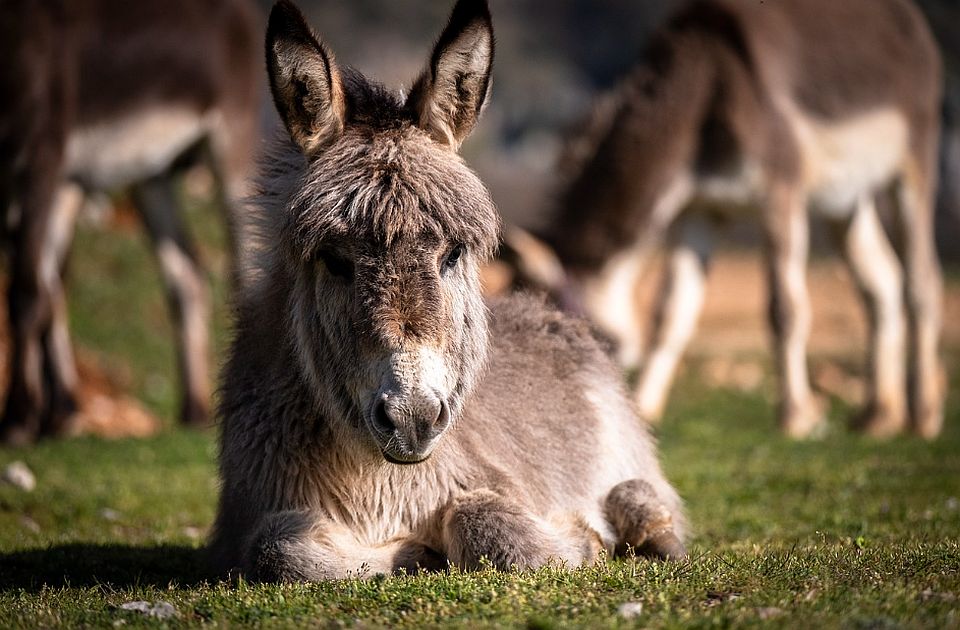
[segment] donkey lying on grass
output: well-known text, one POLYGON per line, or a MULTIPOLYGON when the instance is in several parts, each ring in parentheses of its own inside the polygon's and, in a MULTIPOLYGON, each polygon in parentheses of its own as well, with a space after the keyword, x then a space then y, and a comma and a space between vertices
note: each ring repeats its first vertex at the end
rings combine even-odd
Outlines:
POLYGON ((491 19, 485 0, 459 0, 424 72, 404 100, 335 62, 293 5, 283 0, 273 8, 267 31, 267 61, 274 100, 293 142, 281 142, 262 180, 261 225, 264 248, 257 279, 241 294, 235 340, 223 378, 221 457, 222 494, 210 552, 221 571, 236 569, 260 580, 316 580, 453 565, 475 569, 484 557, 499 568, 540 566, 555 560, 573 566, 593 560, 602 548, 614 553, 630 547, 654 557, 682 557, 684 524, 680 500, 659 469, 654 447, 621 387, 619 374, 585 326, 524 297, 504 299, 487 308, 480 295, 479 266, 497 245, 499 221, 486 189, 455 152, 477 119, 488 90, 493 50, 491 19))

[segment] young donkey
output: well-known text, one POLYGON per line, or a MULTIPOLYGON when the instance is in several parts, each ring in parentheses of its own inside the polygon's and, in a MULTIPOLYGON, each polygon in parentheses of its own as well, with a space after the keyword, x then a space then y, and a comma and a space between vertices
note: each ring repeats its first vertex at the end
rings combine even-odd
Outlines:
POLYGON ((806 345, 812 318, 804 275, 808 244, 807 207, 830 220, 870 313, 871 397, 860 428, 874 434, 890 434, 906 428, 909 414, 918 433, 931 438, 941 430, 944 391, 938 351, 940 324, 941 278, 932 234, 941 74, 937 49, 920 12, 905 0, 782 0, 769 4, 732 0, 705 0, 688 6, 656 36, 642 63, 597 112, 586 133, 571 149, 572 177, 560 196, 558 210, 541 236, 565 268, 567 280, 542 263, 550 256, 523 234, 508 240, 526 268, 535 270, 567 298, 579 295, 579 305, 620 343, 623 360, 629 364, 639 360, 641 326, 633 295, 646 254, 670 232, 666 271, 650 350, 640 373, 637 396, 642 417, 659 418, 680 356, 694 331, 703 299, 712 228, 703 202, 760 207, 759 218, 765 228, 771 299, 770 311, 781 378, 780 424, 787 433, 802 437, 822 420, 808 383, 806 345), (904 271, 877 215, 874 198, 893 184, 899 194, 898 234, 904 271), (910 405, 905 370, 907 348, 903 309, 904 287, 909 318, 910 405))
POLYGON ((422 75, 404 100, 336 63, 291 3, 281 0, 270 15, 266 44, 269 75, 275 102, 293 142, 281 142, 263 180, 261 229, 265 246, 257 280, 241 295, 234 345, 223 376, 221 459, 222 493, 210 551, 221 570, 237 569, 262 580, 316 580, 437 566, 477 567, 483 557, 499 568, 540 566, 554 559, 576 565, 593 559, 602 548, 622 551, 629 545, 650 556, 682 557, 684 525, 679 498, 660 472, 653 445, 622 391, 617 371, 583 325, 528 299, 510 298, 486 308, 481 296, 478 267, 497 245, 498 219, 486 189, 455 152, 476 121, 488 90, 493 51, 493 33, 485 0, 460 0, 422 75))
POLYGON ((11 259, 9 301, 12 337, 11 383, 0 431, 0 442, 20 443, 64 431, 75 405, 77 377, 68 333, 61 272, 73 233, 73 220, 86 191, 132 187, 134 199, 152 239, 177 320, 180 368, 184 384, 183 421, 199 425, 209 417, 207 287, 181 219, 174 189, 174 170, 188 157, 211 157, 224 210, 242 191, 255 134, 259 101, 257 39, 259 17, 249 0, 163 1, 82 0, 75 2, 16 0, 5 4, 0 26, 0 50, 4 61, 0 70, 0 207, 8 228, 11 259))

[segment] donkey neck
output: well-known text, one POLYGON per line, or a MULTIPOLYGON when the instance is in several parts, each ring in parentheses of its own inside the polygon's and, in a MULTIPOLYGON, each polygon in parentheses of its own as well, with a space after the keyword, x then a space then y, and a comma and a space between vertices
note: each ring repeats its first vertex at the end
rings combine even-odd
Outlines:
POLYGON ((657 207, 696 160, 697 141, 702 121, 708 113, 716 69, 710 51, 716 45, 708 38, 689 32, 668 31, 652 43, 643 62, 622 81, 611 98, 612 104, 598 110, 583 136, 576 140, 580 155, 567 158, 569 174, 561 190, 550 226, 539 235, 554 248, 566 267, 575 272, 589 273, 596 271, 612 258, 634 245, 638 234, 642 234, 655 219, 657 207))

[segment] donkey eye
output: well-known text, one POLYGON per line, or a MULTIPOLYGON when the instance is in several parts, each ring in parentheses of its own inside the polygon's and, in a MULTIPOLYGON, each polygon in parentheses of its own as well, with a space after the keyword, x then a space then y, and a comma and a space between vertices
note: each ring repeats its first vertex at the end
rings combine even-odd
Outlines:
POLYGON ((447 255, 443 262, 443 270, 445 271, 455 267, 465 251, 465 246, 462 244, 457 244, 447 255))
POLYGON ((345 258, 328 250, 324 250, 318 253, 318 258, 324 265, 330 274, 346 281, 352 280, 354 268, 352 262, 345 258))

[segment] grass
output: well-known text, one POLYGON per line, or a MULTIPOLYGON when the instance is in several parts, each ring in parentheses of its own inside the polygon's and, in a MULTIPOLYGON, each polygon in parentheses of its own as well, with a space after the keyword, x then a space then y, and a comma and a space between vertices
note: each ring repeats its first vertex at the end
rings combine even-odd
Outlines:
MULTIPOLYGON (((245 624, 273 627, 713 627, 747 626, 880 628, 960 626, 960 401, 952 395, 945 435, 933 444, 910 438, 879 443, 843 432, 842 421, 849 410, 835 400, 830 432, 822 442, 794 443, 773 433, 769 395, 708 390, 689 377, 678 386, 660 434, 664 467, 687 501, 695 530, 689 562, 666 564, 630 560, 602 563, 572 572, 441 574, 307 585, 268 586, 215 581, 202 572, 202 537, 213 518, 216 496, 214 435, 170 429, 148 440, 110 442, 87 438, 42 444, 27 450, 0 450, 0 466, 23 459, 37 475, 37 489, 29 493, 0 484, 0 628, 68 626, 231 626, 245 624), (168 601, 179 611, 173 619, 153 619, 118 607, 133 600, 168 601), (626 602, 642 603, 640 615, 628 620, 616 612, 626 602)), ((176 406, 169 333, 159 281, 141 236, 135 229, 112 235, 84 228, 73 265, 72 320, 77 337, 169 423, 176 406)), ((223 266, 216 244, 222 242, 207 211, 198 208, 190 217, 196 231, 210 230, 204 255, 221 277, 223 266)), ((217 332, 220 348, 225 337, 221 306, 217 332)))
POLYGON ((792 443, 771 434, 768 406, 761 398, 720 391, 698 391, 689 383, 678 397, 662 431, 662 454, 669 474, 686 498, 696 530, 690 562, 671 564, 625 561, 602 564, 569 574, 550 570, 518 575, 489 572, 392 578, 313 585, 264 586, 210 581, 201 570, 198 532, 211 523, 216 494, 213 435, 171 430, 151 440, 108 442, 89 439, 43 444, 31 450, 0 452, 0 464, 22 458, 38 475, 38 488, 31 494, 0 486, 0 627, 162 623, 117 608, 131 600, 169 601, 181 615, 164 623, 172 626, 253 623, 266 626, 337 625, 420 627, 424 625, 578 627, 633 625, 654 627, 750 625, 888 627, 957 627, 960 589, 960 427, 953 421, 943 439, 932 444, 909 438, 880 444, 838 431, 822 443, 792 443), (643 613, 629 622, 615 614, 623 602, 642 602, 643 613))

